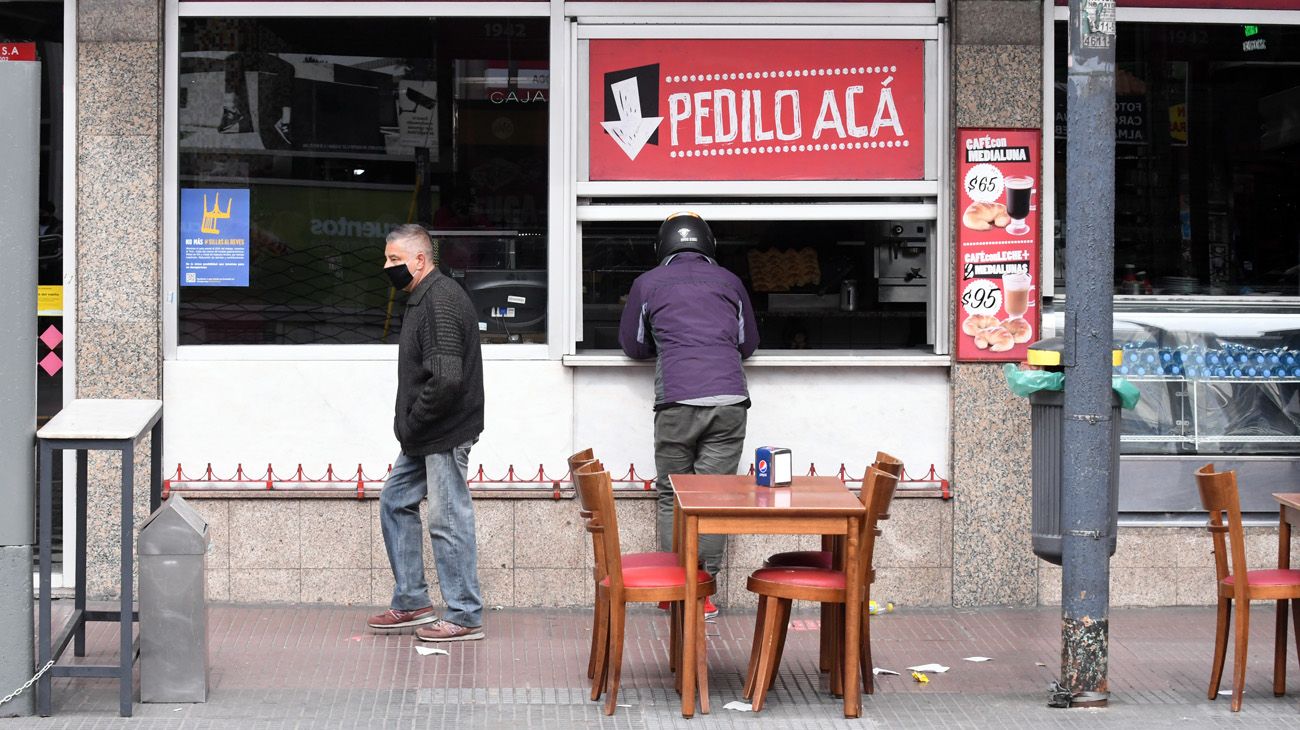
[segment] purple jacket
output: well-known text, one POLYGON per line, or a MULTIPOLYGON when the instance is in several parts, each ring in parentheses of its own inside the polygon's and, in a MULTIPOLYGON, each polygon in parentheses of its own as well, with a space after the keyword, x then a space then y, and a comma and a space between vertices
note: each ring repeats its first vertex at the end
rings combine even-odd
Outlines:
POLYGON ((658 356, 655 387, 656 407, 693 399, 717 396, 748 396, 741 360, 753 354, 758 345, 758 330, 750 298, 738 277, 700 253, 684 252, 638 277, 631 287, 620 323, 620 343, 625 354, 637 360, 658 356))

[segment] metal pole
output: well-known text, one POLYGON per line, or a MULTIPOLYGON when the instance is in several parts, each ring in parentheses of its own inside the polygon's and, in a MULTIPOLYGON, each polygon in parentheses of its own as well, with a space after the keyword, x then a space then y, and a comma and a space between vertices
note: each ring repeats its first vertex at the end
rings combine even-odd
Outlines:
POLYGON ((1066 266, 1068 285, 1065 308, 1064 399, 1062 501, 1063 574, 1062 579, 1062 683, 1075 697, 1074 706, 1105 706, 1108 695, 1109 532, 1111 511, 1117 507, 1110 503, 1111 428, 1111 353, 1113 346, 1114 171, 1115 35, 1114 0, 1070 0, 1068 76, 1066 266))
MULTIPOLYGON (((0 698, 22 685, 33 675, 32 554, 35 478, 36 367, 36 314, 39 154, 39 91, 40 69, 33 44, 0 43, 0 55, 24 60, 0 61, 0 150, 0 374, 0 527, 0 698)), ((34 710, 30 691, 0 706, 0 716, 30 715, 34 710)))

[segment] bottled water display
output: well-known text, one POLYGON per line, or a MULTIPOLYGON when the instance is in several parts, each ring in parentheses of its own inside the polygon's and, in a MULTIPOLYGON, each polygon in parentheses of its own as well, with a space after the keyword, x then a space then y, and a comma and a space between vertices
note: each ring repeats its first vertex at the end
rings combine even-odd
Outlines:
POLYGON ((1122 347, 1121 363, 1114 368, 1114 374, 1129 377, 1165 377, 1199 379, 1300 379, 1300 350, 1285 348, 1261 348, 1235 343, 1224 343, 1217 347, 1207 347, 1199 345, 1183 345, 1175 347, 1161 347, 1150 341, 1125 343, 1122 347))

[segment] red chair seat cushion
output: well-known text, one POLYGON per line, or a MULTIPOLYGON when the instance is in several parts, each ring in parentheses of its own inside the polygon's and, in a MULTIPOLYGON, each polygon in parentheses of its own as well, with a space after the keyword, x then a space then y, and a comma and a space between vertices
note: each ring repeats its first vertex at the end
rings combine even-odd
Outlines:
POLYGON ((642 553, 630 553, 622 555, 622 564, 625 569, 652 566, 670 566, 680 564, 681 560, 677 554, 672 552, 644 552, 642 553))
MULTIPOLYGON (((684 586, 685 572, 681 566, 676 565, 668 566, 645 566, 633 568, 624 568, 623 573, 623 580, 626 588, 658 588, 680 586, 684 586)), ((702 569, 697 571, 697 580, 702 583, 712 580, 712 576, 702 569)), ((607 587, 610 579, 607 577, 601 581, 601 585, 607 587)))
POLYGON ((845 577, 843 572, 828 569, 804 567, 773 567, 760 569, 751 574, 751 579, 756 580, 789 585, 843 590, 845 586, 845 577))
POLYGON ((831 552, 816 550, 797 551, 777 553, 769 556, 765 563, 765 567, 810 567, 830 570, 833 566, 833 558, 831 552))
MULTIPOLYGON (((1300 586, 1300 570, 1288 569, 1270 569, 1266 570, 1255 570, 1247 571, 1247 585, 1252 586, 1300 586)), ((1227 586, 1233 586, 1235 582, 1234 576, 1230 575, 1223 579, 1223 584, 1227 586)))

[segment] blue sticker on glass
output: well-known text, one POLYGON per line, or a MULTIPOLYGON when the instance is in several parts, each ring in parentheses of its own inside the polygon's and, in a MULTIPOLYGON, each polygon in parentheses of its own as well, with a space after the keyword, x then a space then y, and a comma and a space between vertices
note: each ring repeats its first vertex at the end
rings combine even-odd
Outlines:
POLYGON ((249 264, 250 198, 248 189, 181 189, 180 232, 180 286, 245 287, 249 286, 249 264))

